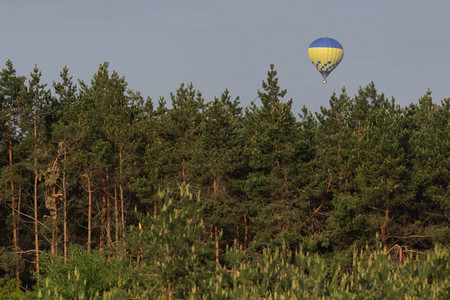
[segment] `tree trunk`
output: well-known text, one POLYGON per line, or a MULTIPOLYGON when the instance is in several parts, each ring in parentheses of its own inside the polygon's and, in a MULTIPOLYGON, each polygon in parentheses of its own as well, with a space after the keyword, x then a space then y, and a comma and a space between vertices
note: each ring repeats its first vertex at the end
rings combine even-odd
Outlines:
POLYGON ((183 184, 186 184, 186 180, 185 169, 186 168, 182 167, 182 180, 183 184))
POLYGON ((102 198, 102 202, 101 217, 100 236, 99 247, 99 251, 102 252, 105 244, 104 240, 105 238, 105 227, 107 210, 106 205, 107 204, 106 199, 106 193, 105 182, 105 178, 102 178, 102 191, 103 189, 102 198))
POLYGON ((172 300, 172 297, 173 289, 170 282, 169 281, 168 288, 168 300, 172 300))
POLYGON ((244 213, 244 226, 245 224, 244 233, 244 246, 246 250, 248 247, 248 226, 247 217, 247 213, 244 213))
POLYGON ((383 249, 386 250, 387 248, 387 227, 389 219, 389 206, 386 206, 385 211, 385 217, 384 222, 380 227, 381 237, 383 249))
POLYGON ((56 190, 56 186, 52 186, 52 210, 51 214, 52 216, 52 230, 51 249, 51 253, 56 256, 57 254, 57 217, 56 190))
POLYGON ((37 275, 39 276, 39 250, 38 219, 38 180, 39 178, 37 162, 37 147, 38 149, 37 140, 37 117, 35 113, 34 120, 34 191, 33 195, 34 201, 34 224, 35 246, 35 267, 37 275))
POLYGON ((14 184, 11 180, 12 207, 13 221, 13 241, 16 258, 15 265, 15 276, 16 280, 20 281, 20 263, 19 244, 19 240, 18 219, 18 213, 19 215, 18 204, 16 209, 16 206, 14 192, 14 184))
POLYGON ((122 181, 122 149, 120 146, 119 151, 119 172, 120 176, 119 185, 120 198, 121 212, 121 220, 122 236, 124 239, 125 235, 125 222, 124 213, 124 199, 122 181))
POLYGON ((66 151, 64 151, 63 173, 63 183, 62 181, 63 189, 63 234, 64 262, 67 263, 67 239, 68 241, 67 234, 67 187, 66 168, 65 164, 66 160, 66 151))
MULTIPOLYGON (((13 226, 13 242, 16 255, 15 270, 15 277, 18 282, 20 281, 20 264, 19 243, 19 231, 18 227, 19 227, 18 221, 19 217, 19 205, 16 205, 16 201, 14 193, 15 189, 14 185, 14 181, 11 179, 10 183, 11 195, 12 214, 13 226)), ((10 138, 9 143, 9 150, 8 148, 9 158, 10 174, 12 179, 13 173, 12 171, 13 163, 12 140, 10 138)), ((10 108, 10 131, 12 132, 13 128, 12 127, 12 114, 10 108)), ((19 284, 15 287, 18 289, 21 289, 19 284)), ((20 205, 20 199, 19 202, 20 205)))
POLYGON ((215 238, 215 245, 216 249, 215 252, 216 266, 216 270, 218 270, 220 266, 219 257, 219 246, 218 231, 218 227, 216 224, 214 230, 215 238))
MULTIPOLYGON (((35 168, 34 185, 34 225, 35 245, 35 260, 36 258, 35 265, 36 273, 39 274, 39 249, 38 222, 38 193, 37 189, 38 179, 38 173, 36 169, 35 168)), ((35 167, 37 163, 38 162, 35 162, 35 167)))
POLYGON ((120 226, 119 221, 119 212, 118 205, 117 188, 117 184, 115 184, 114 187, 114 208, 115 226, 115 243, 118 243, 119 241, 119 230, 120 226))
POLYGON ((239 225, 236 225, 236 245, 239 249, 239 225))
MULTIPOLYGON (((170 280, 168 283, 168 296, 169 300, 173 299, 172 298, 172 286, 170 280)), ((166 242, 166 256, 169 257, 170 257, 169 245, 166 242)))
POLYGON ((213 181, 213 193, 216 194, 218 190, 218 184, 216 176, 214 174, 213 181))
MULTIPOLYGON (((16 217, 17 223, 16 222, 17 228, 16 227, 17 233, 17 241, 16 239, 17 245, 17 250, 20 250, 19 246, 19 242, 20 226, 19 227, 20 222, 21 204, 22 188, 19 184, 18 193, 17 213, 16 217)), ((21 254, 17 253, 17 258, 18 260, 16 264, 16 278, 18 282, 20 282, 20 268, 21 254)), ((20 289, 20 284, 18 283, 16 286, 17 289, 20 289)))
POLYGON ((88 252, 92 251, 91 250, 92 224, 91 225, 92 219, 92 196, 91 181, 90 174, 88 174, 88 217, 88 252))
POLYGON ((124 214, 125 216, 124 207, 124 201, 123 188, 122 183, 119 183, 120 198, 121 206, 121 220, 122 236, 124 239, 125 235, 125 219, 124 214))
MULTIPOLYGON (((382 243, 383 249, 386 250, 387 248, 387 227, 389 220, 389 211, 390 201, 389 192, 388 190, 386 197, 386 201, 385 214, 384 223, 380 226, 380 230, 382 243)), ((389 179, 390 178, 386 178, 386 185, 388 188, 389 179)))
POLYGON ((106 175, 105 194, 106 192, 106 232, 107 244, 109 248, 111 245, 112 238, 111 237, 111 205, 110 192, 109 183, 110 185, 109 179, 109 175, 106 175))

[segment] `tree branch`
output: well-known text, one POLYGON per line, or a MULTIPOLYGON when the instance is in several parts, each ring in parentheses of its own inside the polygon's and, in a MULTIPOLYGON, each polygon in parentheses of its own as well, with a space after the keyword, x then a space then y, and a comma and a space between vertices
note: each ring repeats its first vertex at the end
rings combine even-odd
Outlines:
MULTIPOLYGON (((312 219, 319 211, 323 205, 326 199, 326 195, 325 195, 322 200, 319 206, 315 209, 313 213, 305 222, 305 224, 309 223, 312 219)), ((331 184, 332 180, 331 175, 330 177, 327 188, 326 194, 328 194, 331 184)))

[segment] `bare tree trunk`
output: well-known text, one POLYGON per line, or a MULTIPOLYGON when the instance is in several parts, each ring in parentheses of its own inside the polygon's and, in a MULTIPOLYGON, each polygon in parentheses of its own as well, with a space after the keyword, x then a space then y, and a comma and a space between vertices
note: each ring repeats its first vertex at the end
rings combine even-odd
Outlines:
POLYGON ((35 113, 34 120, 34 191, 33 195, 34 201, 34 224, 35 246, 35 260, 36 258, 35 264, 36 272, 39 276, 40 271, 39 268, 39 251, 38 218, 38 180, 39 178, 37 162, 37 147, 38 149, 37 140, 37 117, 35 113))
POLYGON ((122 237, 125 237, 125 230, 124 203, 123 187, 122 182, 122 149, 120 146, 119 151, 119 172, 120 176, 119 185, 120 198, 121 208, 121 223, 122 233, 122 237))
POLYGON ((105 184, 105 180, 106 179, 102 178, 102 189, 103 191, 102 196, 102 200, 101 219, 100 234, 99 247, 99 251, 102 252, 104 247, 105 232, 106 210, 106 197, 105 184))
POLYGON ((11 192, 12 198, 13 230, 13 241, 16 258, 15 265, 15 274, 16 280, 20 281, 20 263, 19 244, 19 240, 18 219, 18 214, 19 214, 17 207, 14 194, 14 184, 12 180, 11 182, 11 192))
POLYGON ((52 213, 51 211, 52 218, 52 230, 51 249, 51 253, 56 256, 57 254, 57 209, 56 198, 56 186, 52 186, 52 213))
MULTIPOLYGON (((38 173, 36 169, 35 168, 34 187, 34 220, 34 225, 35 245, 35 259, 36 259, 35 263, 36 273, 39 274, 39 249, 38 220, 38 193, 37 189, 38 179, 38 173)), ((37 163, 35 161, 35 167, 37 163)))
POLYGON ((382 244, 384 250, 388 249, 387 248, 387 227, 389 220, 389 206, 387 205, 385 209, 385 219, 383 224, 381 224, 380 229, 382 244))
MULTIPOLYGON (((19 243, 19 231, 18 226, 19 208, 18 210, 19 205, 16 205, 16 201, 14 193, 15 189, 14 185, 14 181, 11 179, 10 183, 11 195, 12 214, 13 226, 13 242, 16 255, 15 270, 15 276, 17 281, 20 281, 20 264, 19 243)), ((12 168, 13 166, 12 143, 11 138, 9 141, 9 150, 8 148, 9 155, 10 175, 13 176, 12 168)), ((10 129, 12 133, 12 119, 10 122, 10 129)), ((17 285, 16 288, 20 290, 20 285, 17 285)), ((11 110, 10 113, 11 115, 11 110)))
POLYGON ((119 212, 118 205, 117 188, 117 184, 114 184, 114 208, 115 226, 115 243, 118 243, 119 241, 119 230, 120 226, 119 221, 119 212))
MULTIPOLYGON (((168 287, 168 296, 169 300, 173 299, 172 298, 172 286, 170 281, 169 280, 168 287)), ((169 257, 170 257, 169 245, 166 242, 166 256, 169 257)))
POLYGON ((245 225, 244 232, 244 246, 246 250, 248 247, 248 226, 247 217, 247 213, 248 212, 244 213, 244 227, 245 225))
POLYGON ((186 179, 185 170, 183 166, 182 169, 182 180, 183 184, 186 184, 186 179))
MULTIPOLYGON (((19 231, 20 225, 19 227, 20 222, 21 204, 22 189, 20 185, 19 184, 18 195, 17 209, 16 220, 16 226, 15 228, 16 232, 15 247, 16 251, 20 251, 19 243, 19 239, 20 229, 19 231)), ((20 268, 21 254, 17 253, 16 271, 16 278, 17 282, 16 289, 20 290, 20 283, 19 285, 20 279, 20 268)))
POLYGON ((88 218, 88 252, 92 251, 91 250, 92 234, 92 196, 91 181, 90 174, 88 174, 88 218))
POLYGON ((168 288, 168 299, 171 300, 172 300, 172 297, 173 289, 170 282, 169 281, 168 288))
MULTIPOLYGON (((386 196, 386 201, 385 214, 384 223, 380 226, 380 230, 382 243, 383 249, 386 250, 387 248, 387 227, 389 220, 389 209, 390 203, 389 190, 386 196)), ((386 178, 386 186, 388 186, 389 178, 386 178)))
POLYGON ((119 183, 120 198, 121 206, 121 220, 122 236, 124 239, 125 235, 125 218, 124 205, 124 201, 123 188, 122 183, 119 183))
POLYGON ((215 195, 218 191, 218 182, 216 174, 214 174, 213 179, 213 192, 215 195))
POLYGON ((63 173, 63 183, 62 181, 63 189, 63 234, 64 262, 67 263, 67 239, 68 241, 67 234, 67 191, 66 164, 65 166, 66 158, 66 151, 64 151, 63 173))
POLYGON ((106 178, 105 188, 106 196, 106 232, 107 244, 109 248, 111 245, 112 240, 111 235, 111 206, 110 201, 111 203, 110 195, 109 176, 107 173, 106 178))
POLYGON ((220 266, 219 257, 219 246, 218 231, 218 227, 216 224, 214 230, 215 240, 215 248, 216 246, 215 252, 216 266, 216 270, 218 270, 220 266))

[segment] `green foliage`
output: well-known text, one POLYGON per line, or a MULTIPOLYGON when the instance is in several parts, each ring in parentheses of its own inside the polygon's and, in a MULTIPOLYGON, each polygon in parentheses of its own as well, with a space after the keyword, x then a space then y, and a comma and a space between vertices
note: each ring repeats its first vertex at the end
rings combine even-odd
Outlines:
MULTIPOLYGON (((393 295, 401 295, 398 283, 379 289, 372 282, 378 276, 389 283, 390 273, 400 276, 392 262, 404 263, 410 253, 433 250, 437 244, 449 245, 450 189, 449 148, 449 97, 437 103, 428 91, 415 103, 402 107, 378 92, 372 82, 351 98, 343 87, 341 94, 332 93, 328 106, 313 114, 305 106, 297 119, 292 112, 293 99, 283 100, 288 91, 281 89, 275 68, 271 65, 258 96, 260 103, 253 102, 244 110, 237 99, 232 100, 228 90, 208 102, 192 84, 182 84, 170 97, 169 106, 162 97, 154 109, 151 98, 144 100, 139 91, 126 91, 128 82, 115 71, 110 72, 108 63, 101 64, 89 84, 82 82, 75 86, 66 66, 60 74, 60 81, 49 90, 37 65, 28 78, 17 75, 10 60, 0 74, 0 251, 0 277, 5 280, 19 277, 25 290, 34 285, 38 277, 31 272, 40 252, 53 252, 52 258, 43 257, 43 273, 38 282, 40 297, 66 297, 76 291, 84 298, 159 297, 203 298, 252 297, 269 298, 294 297, 284 287, 302 283, 304 289, 317 283, 306 280, 323 275, 311 269, 304 270, 302 279, 291 279, 296 274, 291 268, 303 249, 313 261, 309 263, 325 270, 325 283, 339 273, 339 286, 314 293, 305 292, 305 298, 379 298, 392 290, 393 295), (379 234, 389 259, 385 261, 376 254, 379 269, 367 274, 369 254, 357 257, 363 271, 352 272, 351 252, 367 244, 372 248, 375 234, 379 234), (65 265, 59 257, 66 254, 67 243, 105 251, 88 254, 79 249, 68 251, 73 254, 65 265), (116 270, 94 278, 83 261, 89 261, 96 274, 107 268, 116 270), (266 265, 287 274, 285 278, 264 269, 266 265), (344 279, 361 273, 362 279, 344 279), (358 283, 365 292, 356 293, 358 283), (241 283, 233 279, 247 276, 241 283), (49 266, 55 263, 55 274, 49 266), (261 284, 269 285, 268 293, 261 284)), ((421 256, 412 263, 418 266, 427 265, 421 256)))
MULTIPOLYGON (((221 295, 223 299, 234 299, 243 297, 247 299, 375 299, 408 297, 420 299, 446 299, 449 294, 450 283, 448 274, 449 260, 448 249, 436 248, 434 252, 429 253, 425 261, 421 263, 416 259, 408 259, 403 266, 391 262, 388 255, 380 249, 373 251, 366 247, 364 250, 354 252, 353 259, 348 270, 335 261, 300 250, 295 253, 286 251, 286 247, 271 249, 266 249, 261 255, 249 262, 242 260, 241 264, 227 272, 229 277, 219 278, 219 289, 215 291, 214 296, 221 295)), ((240 252, 232 249, 229 253, 240 252)))
POLYGON ((364 211, 360 200, 353 196, 343 195, 337 197, 332 200, 333 210, 331 211, 331 215, 327 225, 330 231, 331 239, 335 245, 345 249, 347 245, 351 245, 355 242, 359 242, 358 245, 361 246, 369 237, 372 229, 368 219, 364 214, 364 211))
POLYGON ((120 257, 112 256, 112 254, 107 252, 100 252, 96 250, 89 253, 78 246, 71 246, 69 249, 68 259, 66 264, 61 256, 56 257, 50 254, 42 255, 41 266, 42 275, 38 277, 38 298, 43 299, 47 299, 50 297, 59 297, 62 299, 72 299, 78 297, 88 299, 98 294, 109 290, 113 287, 121 286, 126 289, 132 270, 127 268, 126 260, 120 257))
MULTIPOLYGON (((380 249, 372 250, 367 247, 353 253, 353 261, 346 267, 331 259, 299 250, 293 254, 284 246, 273 249, 266 249, 251 261, 245 260, 242 248, 229 248, 225 254, 229 264, 216 271, 214 266, 201 272, 209 271, 209 277, 202 279, 205 283, 200 286, 194 271, 184 278, 184 283, 177 282, 185 287, 180 295, 178 286, 174 286, 173 298, 196 299, 310 299, 372 299, 395 298, 430 299, 448 299, 450 288, 450 280, 448 272, 450 259, 448 249, 439 247, 427 254, 426 258, 410 257, 401 265, 391 262, 387 253, 380 249)), ((67 299, 120 299, 120 297, 137 299, 160 298, 167 299, 168 295, 165 289, 155 282, 142 289, 137 282, 126 284, 120 279, 112 282, 106 292, 98 291, 92 294, 87 292, 87 279, 82 280, 79 270, 75 269, 67 274, 68 278, 58 287, 51 283, 49 278, 45 279, 44 286, 37 291, 38 298, 67 299), (66 297, 61 290, 65 284, 69 284, 63 290, 71 295, 66 297)), ((149 282, 148 273, 146 277, 139 278, 149 282)))
POLYGON ((215 263, 214 250, 214 244, 205 231, 204 224, 199 215, 202 203, 198 196, 194 196, 186 186, 180 186, 178 191, 160 191, 159 195, 163 206, 157 216, 149 215, 139 215, 139 226, 132 229, 127 239, 130 247, 130 251, 136 258, 137 267, 141 269, 143 285, 148 292, 149 297, 155 298, 171 294, 175 297, 185 297, 194 286, 201 288, 213 276, 215 263))
POLYGON ((0 279, 0 299, 5 299, 16 300, 23 299, 24 295, 24 293, 20 290, 16 290, 16 286, 21 284, 14 279, 7 281, 3 280, 5 279, 0 279))
MULTIPOLYGON (((119 247, 113 252, 87 252, 79 248, 71 248, 68 262, 64 264, 62 258, 46 255, 42 261, 43 273, 39 279, 35 293, 27 293, 28 297, 35 295, 39 299, 119 299, 123 298, 144 299, 178 299, 289 299, 293 298, 308 299, 379 299, 388 298, 447 299, 450 291, 450 280, 448 272, 450 261, 448 248, 439 246, 424 255, 405 255, 406 259, 397 263, 392 260, 392 255, 383 250, 377 241, 374 248, 366 246, 353 251, 353 259, 343 260, 337 256, 325 256, 300 249, 293 251, 284 243, 277 247, 265 248, 248 259, 248 251, 235 244, 221 255, 221 265, 216 264, 214 256, 214 245, 205 233, 204 225, 199 216, 201 201, 184 186, 180 186, 179 191, 165 191, 158 194, 164 201, 159 216, 139 215, 139 225, 131 227, 125 248, 119 247)), ((343 197, 336 204, 335 222, 349 221, 348 227, 343 226, 343 231, 352 232, 356 226, 359 208, 356 200, 343 197)))
POLYGON ((272 64, 267 75, 267 81, 262 84, 264 91, 258 91, 258 96, 262 103, 262 107, 258 107, 254 101, 246 111, 244 122, 243 134, 245 141, 244 156, 248 161, 248 172, 243 189, 248 200, 241 204, 248 212, 251 221, 254 225, 252 229, 254 237, 252 247, 260 251, 269 241, 278 246, 284 238, 292 244, 297 244, 299 238, 297 234, 301 229, 302 222, 304 218, 304 201, 298 191, 304 186, 298 186, 294 188, 300 177, 297 166, 297 156, 304 145, 299 143, 300 129, 291 110, 292 104, 292 99, 283 104, 282 99, 286 95, 286 90, 281 90, 278 84, 277 72, 272 64))

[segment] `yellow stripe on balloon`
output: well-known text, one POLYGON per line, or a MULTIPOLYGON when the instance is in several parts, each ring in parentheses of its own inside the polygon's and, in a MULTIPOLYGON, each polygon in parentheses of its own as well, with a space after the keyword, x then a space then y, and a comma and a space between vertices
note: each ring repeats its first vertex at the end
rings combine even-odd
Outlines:
POLYGON ((338 48, 324 47, 312 47, 308 49, 308 54, 310 59, 316 68, 321 72, 330 72, 342 61, 344 53, 343 49, 338 48))

